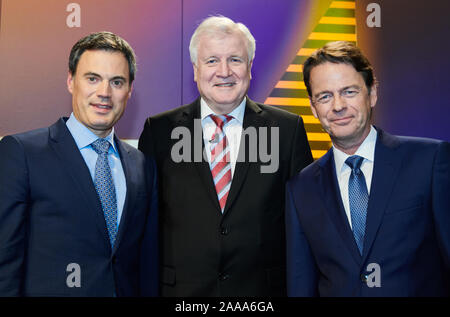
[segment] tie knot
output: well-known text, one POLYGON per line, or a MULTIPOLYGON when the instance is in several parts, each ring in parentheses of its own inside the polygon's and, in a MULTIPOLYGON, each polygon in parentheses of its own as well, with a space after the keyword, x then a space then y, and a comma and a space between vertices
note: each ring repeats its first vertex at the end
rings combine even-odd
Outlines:
POLYGON ((218 115, 220 116, 214 115, 210 115, 211 119, 213 120, 217 127, 219 127, 221 130, 225 124, 233 119, 233 117, 228 115, 218 115))
POLYGON ((351 171, 356 172, 360 171, 360 167, 364 159, 363 157, 357 155, 353 155, 353 156, 348 157, 346 161, 344 162, 353 170, 351 171))
POLYGON ((100 138, 95 141, 91 143, 92 147, 97 154, 104 154, 108 152, 110 144, 106 139, 100 138))

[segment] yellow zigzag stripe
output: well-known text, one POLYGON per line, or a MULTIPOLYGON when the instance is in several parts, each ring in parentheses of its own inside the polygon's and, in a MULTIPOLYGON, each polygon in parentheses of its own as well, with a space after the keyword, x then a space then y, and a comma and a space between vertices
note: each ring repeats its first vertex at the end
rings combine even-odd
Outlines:
POLYGON ((309 141, 331 141, 331 140, 328 134, 324 132, 325 133, 316 133, 318 132, 310 133, 308 131, 307 136, 309 141))
POLYGON ((319 24, 331 24, 350 25, 356 25, 356 19, 351 17, 322 17, 319 22, 319 24))
POLYGON ((306 89, 306 87, 303 81, 280 81, 276 84, 275 88, 294 89, 306 89))
MULTIPOLYGON (((291 107, 291 111, 296 112, 293 107, 301 107, 301 113, 306 113, 306 115, 302 115, 303 123, 314 126, 314 130, 318 131, 316 126, 320 124, 319 120, 314 117, 309 109, 310 105, 309 98, 269 97, 265 101, 265 103, 278 106, 284 106, 291 107)), ((324 132, 310 132, 306 126, 308 141, 313 142, 311 147, 313 158, 318 159, 328 151, 323 149, 325 143, 327 147, 331 146, 331 140, 328 134, 324 132)), ((286 68, 286 73, 290 73, 290 78, 298 72, 298 80, 279 80, 273 89, 288 89, 306 91, 305 83, 299 79, 303 70, 303 65, 295 64, 291 64, 286 68)), ((349 41, 356 42, 357 38, 356 34, 348 33, 318 32, 313 32, 308 35, 308 40, 327 41, 349 41)), ((345 25, 356 26, 356 19, 351 17, 336 17, 322 16, 319 21, 319 24, 345 25)), ((355 9, 355 1, 333 1, 328 8, 336 9, 355 9)), ((297 53, 297 58, 301 56, 301 60, 311 55, 319 47, 311 48, 307 48, 301 47, 297 53)))
POLYGON ((308 39, 313 40, 319 40, 338 41, 356 41, 356 34, 338 33, 332 33, 316 32, 312 32, 308 38, 308 39))
POLYGON ((355 9, 355 2, 351 1, 336 1, 332 2, 329 8, 334 8, 351 9, 355 9))
POLYGON ((316 159, 320 158, 321 157, 326 154, 327 150, 311 150, 313 158, 316 159))
POLYGON ((276 97, 268 97, 265 102, 265 103, 273 105, 290 106, 305 106, 309 107, 310 106, 309 99, 307 98, 296 98, 276 97))

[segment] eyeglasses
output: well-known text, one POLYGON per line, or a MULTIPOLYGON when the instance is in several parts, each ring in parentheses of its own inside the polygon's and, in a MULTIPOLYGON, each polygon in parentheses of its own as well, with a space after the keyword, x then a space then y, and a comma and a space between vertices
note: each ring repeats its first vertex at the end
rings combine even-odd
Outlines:
MULTIPOLYGON (((355 97, 361 92, 361 88, 357 87, 349 87, 343 89, 339 91, 339 95, 342 97, 346 99, 350 99, 355 97)), ((313 99, 313 103, 317 103, 325 105, 332 101, 335 97, 334 93, 330 92, 322 92, 324 93, 320 93, 317 97, 313 99)))

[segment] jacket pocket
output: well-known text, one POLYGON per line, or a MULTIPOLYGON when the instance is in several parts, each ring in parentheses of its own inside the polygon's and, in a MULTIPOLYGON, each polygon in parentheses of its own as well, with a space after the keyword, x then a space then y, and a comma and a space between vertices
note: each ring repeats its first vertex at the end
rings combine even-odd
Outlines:
POLYGON ((422 197, 414 197, 414 198, 397 202, 393 206, 389 206, 387 210, 386 211, 386 216, 401 213, 408 212, 421 208, 423 205, 423 201, 422 197))

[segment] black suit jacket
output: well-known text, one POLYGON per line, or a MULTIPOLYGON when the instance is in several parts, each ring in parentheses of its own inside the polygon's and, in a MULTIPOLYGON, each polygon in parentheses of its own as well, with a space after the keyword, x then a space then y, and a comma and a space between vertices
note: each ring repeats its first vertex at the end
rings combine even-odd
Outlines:
POLYGON ((144 274, 140 274, 140 248, 147 226, 146 251, 155 253, 151 258, 156 259, 155 232, 157 216, 156 171, 153 161, 144 159, 144 154, 115 138, 126 178, 127 194, 115 245, 111 251, 104 215, 89 170, 72 136, 66 126, 65 119, 61 119, 52 126, 3 138, 0 143, 0 296, 138 296, 141 282, 146 286, 157 283, 150 264, 143 268, 144 274), (80 266, 80 287, 70 287, 66 283, 71 271, 66 268, 71 262, 80 266), (142 281, 142 275, 148 279, 142 281))
MULTIPOLYGON (((198 156, 198 146, 203 147, 202 131, 200 119, 200 98, 190 104, 147 119, 138 146, 144 153, 155 157, 159 174, 161 272, 161 296, 282 296, 286 295, 285 274, 285 244, 284 209, 285 181, 313 161, 301 117, 276 108, 256 103, 247 98, 243 128, 256 127, 259 141, 261 137, 259 128, 269 128, 268 140, 271 136, 270 127, 279 127, 279 169, 274 173, 261 173, 262 163, 259 156, 257 162, 249 162, 248 158, 243 162, 237 161, 229 195, 222 215, 208 162, 204 160, 199 162, 174 162, 171 156, 172 146, 180 140, 171 138, 172 130, 178 127, 191 132, 191 158, 198 156), (196 128, 193 119, 199 119, 196 128)), ((249 142, 241 142, 240 157, 244 147, 248 156, 249 142)))

